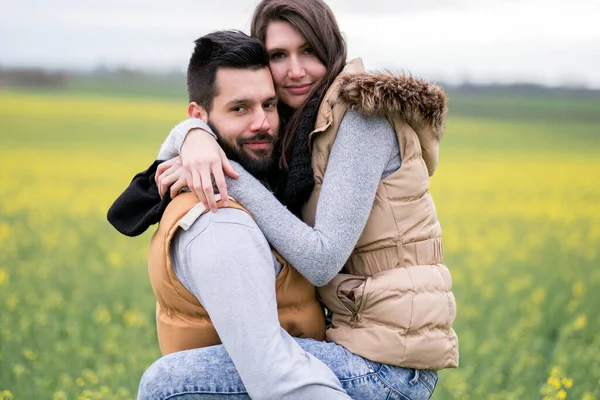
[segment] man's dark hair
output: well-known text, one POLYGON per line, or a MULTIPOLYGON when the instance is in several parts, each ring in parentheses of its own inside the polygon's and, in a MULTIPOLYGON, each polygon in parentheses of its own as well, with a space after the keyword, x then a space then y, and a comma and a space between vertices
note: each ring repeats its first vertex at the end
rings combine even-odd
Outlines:
POLYGON ((208 112, 212 109, 213 101, 218 94, 216 84, 216 76, 218 68, 234 68, 256 70, 268 67, 268 55, 263 45, 258 39, 249 36, 240 31, 234 30, 227 30, 213 32, 195 40, 195 48, 189 62, 187 73, 187 85, 190 102, 195 102, 201 106, 208 112))

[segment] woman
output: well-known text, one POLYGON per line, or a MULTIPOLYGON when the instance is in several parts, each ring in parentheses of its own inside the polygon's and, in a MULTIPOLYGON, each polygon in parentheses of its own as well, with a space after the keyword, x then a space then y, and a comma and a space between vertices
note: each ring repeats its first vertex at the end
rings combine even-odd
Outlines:
MULTIPOLYGON (((402 388, 438 380, 433 370, 458 366, 458 342, 451 325, 456 315, 449 271, 442 263, 441 231, 429 190, 429 177, 437 166, 438 147, 446 111, 444 91, 412 77, 365 73, 360 59, 346 64, 346 47, 332 12, 322 0, 264 0, 257 6, 252 23, 252 34, 264 42, 270 57, 270 66, 280 103, 280 111, 284 127, 281 133, 281 164, 288 173, 276 192, 283 205, 263 186, 237 164, 231 167, 205 125, 188 133, 189 120, 183 130, 175 128, 161 151, 161 156, 171 156, 169 149, 181 148, 182 163, 189 166, 194 188, 205 205, 215 208, 210 175, 216 176, 218 189, 225 197, 229 194, 248 209, 272 246, 312 283, 319 288, 320 298, 331 313, 327 339, 370 361, 374 373, 381 370, 410 372, 413 377, 406 382, 395 382, 402 388), (222 179, 221 164, 230 176, 239 171, 240 179, 227 179, 227 189, 222 179)), ((163 190, 181 178, 180 161, 174 160, 162 166, 157 178, 163 190)))

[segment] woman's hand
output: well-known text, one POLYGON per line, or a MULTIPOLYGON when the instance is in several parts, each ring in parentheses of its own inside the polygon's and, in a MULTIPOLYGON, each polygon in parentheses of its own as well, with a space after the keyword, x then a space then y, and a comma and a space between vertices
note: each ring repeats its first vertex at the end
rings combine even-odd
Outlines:
POLYGON ((195 193, 203 204, 213 212, 217 211, 211 174, 214 179, 224 204, 228 206, 228 192, 223 172, 233 178, 238 178, 239 174, 234 170, 225 154, 213 136, 201 129, 191 129, 182 145, 180 161, 173 161, 169 164, 164 163, 160 165, 156 175, 157 185, 163 195, 167 190, 158 182, 179 182, 179 179, 185 179, 189 188, 195 193), (168 176, 178 171, 177 163, 181 162, 182 167, 190 174, 184 177, 180 175, 167 179, 168 176))
POLYGON ((174 198, 183 187, 190 186, 191 182, 191 175, 188 170, 183 167, 180 156, 177 157, 159 164, 155 177, 156 182, 160 196, 163 197, 170 188, 170 197, 174 198))

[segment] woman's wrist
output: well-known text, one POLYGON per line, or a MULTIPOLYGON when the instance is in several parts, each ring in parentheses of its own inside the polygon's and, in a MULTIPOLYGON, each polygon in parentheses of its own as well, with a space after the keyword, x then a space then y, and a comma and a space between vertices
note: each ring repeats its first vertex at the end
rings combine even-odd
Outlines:
POLYGON ((183 139, 179 147, 179 151, 181 155, 181 149, 189 133, 194 130, 199 129, 207 133, 212 136, 216 140, 218 140, 217 136, 212 130, 208 124, 202 120, 198 118, 190 118, 183 121, 174 128, 179 132, 185 132, 183 139))

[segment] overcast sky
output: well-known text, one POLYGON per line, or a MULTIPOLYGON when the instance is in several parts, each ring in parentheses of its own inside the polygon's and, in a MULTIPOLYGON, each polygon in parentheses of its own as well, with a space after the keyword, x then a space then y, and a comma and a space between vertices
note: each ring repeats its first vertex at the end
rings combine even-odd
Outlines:
MULTIPOLYGON (((427 78, 460 81, 467 77, 473 82, 535 82, 553 85, 564 83, 577 83, 600 88, 600 0, 362 0, 328 0, 348 42, 350 58, 362 57, 368 69, 402 69, 427 78)), ((50 0, 0 0, 0 66, 44 66, 52 68, 93 68, 99 65, 124 66, 154 70, 184 70, 196 38, 217 29, 236 28, 249 32, 250 18, 257 0, 50 0)))

